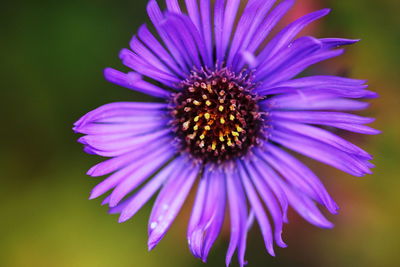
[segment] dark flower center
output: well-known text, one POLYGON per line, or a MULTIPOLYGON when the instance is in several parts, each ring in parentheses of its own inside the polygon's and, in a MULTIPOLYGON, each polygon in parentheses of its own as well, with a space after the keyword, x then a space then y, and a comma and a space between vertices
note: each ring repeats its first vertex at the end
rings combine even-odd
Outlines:
POLYGON ((181 83, 182 91, 175 94, 171 100, 171 107, 173 118, 172 122, 173 128, 180 141, 182 151, 188 152, 196 159, 206 162, 215 162, 219 163, 243 156, 257 143, 258 139, 262 137, 263 119, 264 115, 260 111, 257 103, 259 99, 251 92, 254 87, 250 76, 243 73, 237 75, 226 68, 215 72, 205 70, 193 72, 189 78, 181 83))

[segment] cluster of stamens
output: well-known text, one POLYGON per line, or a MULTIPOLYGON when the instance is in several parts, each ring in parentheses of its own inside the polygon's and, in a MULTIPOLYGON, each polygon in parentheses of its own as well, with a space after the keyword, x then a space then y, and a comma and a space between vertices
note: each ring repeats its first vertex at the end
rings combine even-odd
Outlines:
POLYGON ((259 110, 257 103, 258 99, 251 92, 254 87, 250 76, 243 73, 237 75, 226 69, 213 72, 204 70, 197 72, 193 72, 189 78, 181 83, 182 90, 171 98, 172 127, 180 140, 182 150, 188 152, 195 158, 205 162, 221 162, 245 155, 253 145, 257 144, 258 138, 262 136, 263 114, 259 110))

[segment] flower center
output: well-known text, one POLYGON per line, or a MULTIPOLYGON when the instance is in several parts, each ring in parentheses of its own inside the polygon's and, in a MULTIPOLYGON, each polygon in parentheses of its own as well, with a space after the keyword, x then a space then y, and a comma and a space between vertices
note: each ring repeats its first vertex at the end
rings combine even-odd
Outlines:
POLYGON ((258 98, 251 92, 254 87, 250 76, 243 73, 237 75, 226 68, 215 72, 204 70, 192 73, 189 78, 181 83, 182 91, 175 94, 171 100, 171 107, 173 118, 172 122, 173 128, 180 141, 182 151, 188 152, 196 159, 206 162, 215 162, 219 163, 243 156, 256 144, 258 139, 262 137, 263 113, 259 111, 258 98))

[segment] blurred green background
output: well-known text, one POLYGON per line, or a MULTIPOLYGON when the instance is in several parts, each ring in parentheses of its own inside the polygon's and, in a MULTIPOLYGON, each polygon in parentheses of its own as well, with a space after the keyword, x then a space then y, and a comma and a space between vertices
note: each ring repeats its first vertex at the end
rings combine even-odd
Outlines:
MULTIPOLYGON (((100 105, 113 101, 150 100, 144 96, 106 82, 102 75, 103 68, 109 66, 122 68, 117 56, 121 47, 127 47, 131 36, 146 18, 145 11, 146 0, 125 0, 111 1, 101 0, 37 1, 21 0, 1 4, 1 101, 0 110, 2 115, 0 165, 1 174, 0 195, 0 267, 49 266, 224 266, 227 234, 218 241, 211 253, 208 265, 204 265, 190 254, 186 244, 186 226, 191 206, 186 206, 165 238, 153 252, 146 252, 147 220, 151 205, 147 206, 128 222, 118 225, 116 216, 108 215, 106 208, 100 206, 100 200, 88 201, 89 190, 102 178, 90 178, 85 175, 86 170, 101 159, 83 153, 71 129, 73 122, 86 112, 100 105)), ((285 249, 277 249, 277 258, 266 255, 257 227, 249 233, 247 256, 250 266, 400 266, 400 180, 398 176, 400 160, 400 90, 397 86, 400 82, 400 1, 396 0, 325 0, 298 0, 295 11, 289 15, 289 20, 320 7, 332 7, 334 12, 313 27, 311 32, 320 37, 338 37, 361 38, 362 42, 348 49, 346 55, 322 65, 332 73, 344 71, 352 77, 369 79, 370 87, 381 95, 364 114, 378 117, 373 126, 383 131, 383 135, 368 137, 353 135, 346 136, 376 156, 374 162, 377 166, 374 174, 363 178, 355 178, 314 162, 309 162, 319 175, 341 207, 339 216, 327 215, 337 226, 331 230, 322 230, 308 224, 292 213, 284 234, 289 247, 285 249)))

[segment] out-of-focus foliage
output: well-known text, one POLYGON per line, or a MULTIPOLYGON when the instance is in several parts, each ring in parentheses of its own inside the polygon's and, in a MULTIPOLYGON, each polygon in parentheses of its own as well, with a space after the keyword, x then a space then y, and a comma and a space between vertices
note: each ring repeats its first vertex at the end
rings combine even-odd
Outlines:
MULTIPOLYGON (((2 116, 0 162, 1 177, 0 186, 0 266, 14 267, 37 266, 114 266, 203 266, 201 262, 192 257, 186 246, 186 224, 190 209, 188 204, 162 243, 151 254, 146 249, 147 221, 151 204, 126 223, 118 225, 116 216, 108 215, 105 207, 100 207, 100 200, 88 201, 88 192, 100 179, 85 177, 85 170, 101 159, 83 154, 71 129, 73 122, 86 112, 102 104, 115 101, 149 100, 149 98, 105 82, 102 76, 102 69, 107 66, 121 67, 117 55, 120 48, 127 46, 130 37, 145 19, 145 0, 30 1, 24 0, 1 3, 1 102, 0 109, 2 116)), ((334 74, 345 73, 353 78, 367 78, 372 89, 381 95, 364 114, 377 117, 376 127, 384 131, 382 135, 373 137, 345 136, 375 155, 375 174, 364 178, 354 178, 310 161, 341 207, 339 216, 328 216, 337 226, 332 230, 322 230, 307 224, 294 214, 290 215, 291 224, 287 225, 284 236, 290 248, 277 250, 278 257, 272 258, 265 253, 258 230, 254 227, 249 237, 248 259, 251 266, 399 266, 400 232, 400 180, 397 175, 400 159, 400 87, 400 49, 400 2, 396 0, 356 0, 346 1, 298 0, 296 12, 291 16, 298 16, 319 7, 333 7, 333 12, 314 26, 313 33, 320 37, 338 37, 361 38, 362 42, 349 49, 346 55, 320 66, 334 74)), ((226 241, 220 239, 212 251, 208 266, 224 266, 226 241)))

